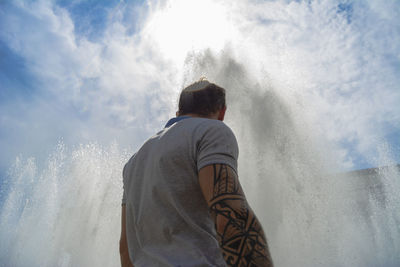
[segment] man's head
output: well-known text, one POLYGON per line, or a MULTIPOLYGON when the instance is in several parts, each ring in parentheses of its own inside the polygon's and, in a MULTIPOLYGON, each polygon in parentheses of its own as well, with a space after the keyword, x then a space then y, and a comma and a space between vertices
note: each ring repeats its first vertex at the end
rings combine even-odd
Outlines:
POLYGON ((179 109, 176 116, 188 115, 209 118, 223 120, 226 108, 225 99, 225 89, 214 84, 204 79, 200 79, 199 81, 194 83, 183 89, 180 95, 179 104, 179 109))

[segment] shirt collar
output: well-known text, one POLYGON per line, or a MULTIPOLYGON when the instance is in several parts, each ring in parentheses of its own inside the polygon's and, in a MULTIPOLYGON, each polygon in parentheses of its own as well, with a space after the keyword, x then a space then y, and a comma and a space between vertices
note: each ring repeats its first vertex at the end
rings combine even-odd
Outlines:
POLYGON ((169 120, 165 126, 165 128, 169 127, 173 124, 184 119, 190 118, 190 116, 177 116, 179 117, 172 118, 169 120))

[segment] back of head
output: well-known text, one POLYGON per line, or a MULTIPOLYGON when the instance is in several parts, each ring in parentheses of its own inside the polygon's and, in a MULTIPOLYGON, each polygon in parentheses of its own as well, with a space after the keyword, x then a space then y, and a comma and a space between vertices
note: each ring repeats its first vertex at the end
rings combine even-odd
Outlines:
POLYGON ((217 112, 225 107, 225 89, 216 85, 204 79, 200 79, 200 80, 190 85, 183 89, 180 95, 179 104, 179 115, 191 114, 195 114, 206 117, 217 112))

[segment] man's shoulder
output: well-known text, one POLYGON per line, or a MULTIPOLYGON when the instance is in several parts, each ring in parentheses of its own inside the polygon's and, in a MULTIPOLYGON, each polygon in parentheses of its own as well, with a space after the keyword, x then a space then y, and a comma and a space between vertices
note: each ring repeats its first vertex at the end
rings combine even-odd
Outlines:
POLYGON ((230 146, 233 148, 237 147, 237 140, 235 135, 231 128, 223 122, 218 120, 212 119, 205 119, 199 118, 196 123, 196 127, 192 133, 192 137, 196 144, 210 144, 214 147, 216 144, 230 146))
POLYGON ((217 120, 213 119, 204 119, 199 125, 200 130, 204 133, 210 133, 226 135, 233 135, 234 137, 234 134, 231 128, 226 124, 222 121, 217 120))
POLYGON ((186 120, 182 121, 182 126, 185 127, 185 126, 189 127, 191 126, 198 130, 220 130, 224 130, 231 131, 230 127, 228 126, 223 122, 219 120, 214 119, 202 118, 191 118, 186 120))

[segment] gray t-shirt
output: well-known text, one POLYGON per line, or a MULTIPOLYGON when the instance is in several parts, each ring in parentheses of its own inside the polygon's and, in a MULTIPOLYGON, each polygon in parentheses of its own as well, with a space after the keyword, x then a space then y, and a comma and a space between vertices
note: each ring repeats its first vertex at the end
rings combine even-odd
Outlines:
POLYGON ((216 236, 214 223, 209 214, 207 205, 201 191, 198 179, 198 172, 201 168, 214 163, 224 163, 237 170, 238 145, 233 132, 222 121, 200 118, 188 118, 179 121, 161 131, 147 141, 125 166, 123 171, 124 193, 123 201, 126 205, 126 215, 127 235, 130 258, 135 266, 226 266, 216 236))

